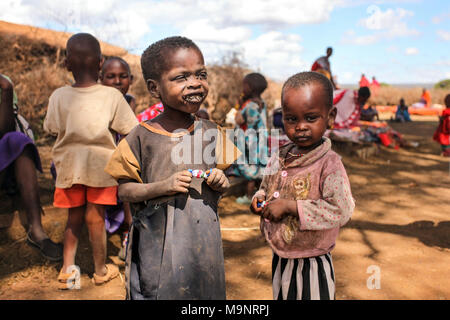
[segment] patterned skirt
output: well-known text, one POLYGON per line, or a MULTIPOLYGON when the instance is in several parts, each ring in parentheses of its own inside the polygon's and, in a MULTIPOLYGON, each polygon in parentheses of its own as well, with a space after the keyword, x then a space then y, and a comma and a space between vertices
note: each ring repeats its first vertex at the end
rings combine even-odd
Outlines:
POLYGON ((334 300, 335 296, 335 290, 334 269, 333 267, 331 253, 315 257, 305 258, 290 259, 278 257, 274 252, 272 262, 272 272, 273 294, 274 300, 334 300))

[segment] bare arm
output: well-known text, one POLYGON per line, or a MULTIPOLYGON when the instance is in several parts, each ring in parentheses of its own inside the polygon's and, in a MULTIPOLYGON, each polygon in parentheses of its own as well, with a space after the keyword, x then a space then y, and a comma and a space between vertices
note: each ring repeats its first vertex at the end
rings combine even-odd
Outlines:
POLYGON ((171 195, 178 193, 187 193, 192 178, 192 174, 186 170, 174 174, 170 177, 164 180, 146 184, 131 182, 120 184, 118 190, 119 198, 125 202, 140 202, 155 198, 162 196, 171 195))

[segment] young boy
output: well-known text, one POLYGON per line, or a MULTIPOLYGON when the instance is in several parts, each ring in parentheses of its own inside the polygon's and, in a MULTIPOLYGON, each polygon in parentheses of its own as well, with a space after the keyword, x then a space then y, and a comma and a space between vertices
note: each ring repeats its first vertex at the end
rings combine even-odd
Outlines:
POLYGON ((261 216, 261 229, 273 252, 272 268, 273 294, 274 299, 334 299, 335 294, 334 272, 330 252, 334 247, 339 230, 351 217, 354 208, 354 204, 347 175, 339 156, 331 148, 331 141, 322 135, 333 125, 337 110, 333 106, 333 90, 331 82, 324 76, 315 72, 303 72, 290 77, 282 87, 282 96, 283 122, 286 134, 291 142, 280 147, 278 154, 272 156, 266 169, 260 189, 254 196, 251 207, 252 212, 261 216))
POLYGON ((62 289, 69 288, 75 272, 75 256, 82 226, 86 221, 93 253, 95 271, 93 277, 93 282, 97 285, 102 284, 116 277, 119 272, 117 266, 111 264, 105 265, 106 254, 105 205, 115 205, 117 201, 117 182, 102 170, 116 147, 112 131, 125 135, 138 123, 131 109, 121 93, 114 88, 101 85, 97 83, 103 60, 101 54, 99 42, 90 34, 80 33, 72 36, 67 43, 65 64, 68 71, 72 72, 75 82, 72 86, 65 86, 54 91, 50 97, 48 110, 44 123, 44 129, 57 136, 53 151, 53 158, 57 173, 56 185, 54 197, 54 206, 68 209, 68 221, 64 236, 64 263, 58 278, 62 289))
POLYGON ((217 206, 220 195, 230 185, 223 171, 239 156, 234 146, 214 123, 203 119, 196 121, 195 115, 208 94, 207 73, 202 53, 195 43, 185 37, 170 37, 154 43, 145 50, 141 58, 143 75, 152 96, 159 99, 164 107, 164 112, 152 120, 144 121, 120 142, 105 170, 119 181, 119 195, 122 200, 131 202, 133 221, 127 247, 126 272, 127 299, 181 300, 192 299, 225 299, 225 280, 222 244, 217 206), (210 175, 200 178, 194 177, 188 169, 201 170, 210 175), (232 156, 225 156, 225 161, 220 161, 229 149, 232 156), (183 159, 178 158, 180 147, 183 151, 183 159), (185 160, 184 153, 191 155, 185 160))

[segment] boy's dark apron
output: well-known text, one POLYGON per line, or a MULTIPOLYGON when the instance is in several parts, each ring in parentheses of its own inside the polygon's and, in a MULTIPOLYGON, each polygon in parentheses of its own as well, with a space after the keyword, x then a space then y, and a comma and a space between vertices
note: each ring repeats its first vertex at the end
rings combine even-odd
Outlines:
MULTIPOLYGON (((219 220, 217 213, 217 204, 220 194, 212 190, 203 179, 193 177, 188 194, 181 194, 149 200, 145 205, 132 205, 133 221, 128 240, 126 263, 126 279, 127 299, 173 299, 177 300, 200 299, 225 299, 225 287, 224 262, 219 220)), ((171 150, 177 142, 171 137, 148 131, 145 138, 150 142, 147 150, 139 150, 142 167, 147 169, 142 175, 144 183, 164 179, 176 172, 186 169, 199 169, 206 170, 215 165, 204 163, 192 165, 187 164, 174 164, 171 160, 171 150), (152 158, 145 159, 147 154, 152 158)), ((141 142, 141 148, 146 149, 146 144, 141 142)))

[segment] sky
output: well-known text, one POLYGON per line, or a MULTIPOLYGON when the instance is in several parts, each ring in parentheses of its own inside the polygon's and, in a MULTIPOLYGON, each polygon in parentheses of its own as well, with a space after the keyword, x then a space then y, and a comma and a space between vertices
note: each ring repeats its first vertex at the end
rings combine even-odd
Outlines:
POLYGON ((88 0, 0 0, 0 20, 70 32, 90 32, 100 40, 126 48, 129 52, 140 55, 151 43, 169 36, 182 35, 192 39, 202 50, 207 65, 220 63, 235 52, 249 68, 277 81, 283 81, 297 72, 309 70, 315 59, 325 54, 327 46, 333 47, 333 54, 330 58, 332 71, 340 84, 357 84, 363 72, 369 78, 375 76, 378 81, 391 84, 410 83, 433 83, 450 78, 450 0, 399 0, 395 1, 373 0, 225 0, 88 0))

